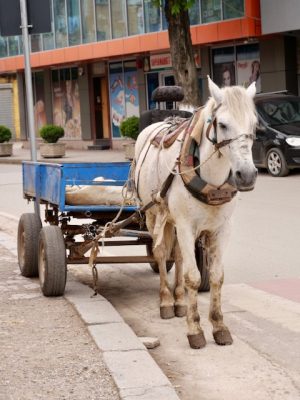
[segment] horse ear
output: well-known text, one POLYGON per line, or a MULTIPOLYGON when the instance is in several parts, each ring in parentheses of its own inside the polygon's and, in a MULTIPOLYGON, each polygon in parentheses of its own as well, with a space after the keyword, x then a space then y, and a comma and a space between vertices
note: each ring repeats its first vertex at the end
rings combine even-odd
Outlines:
POLYGON ((217 104, 220 104, 222 101, 222 92, 220 88, 212 81, 208 75, 207 74, 209 90, 212 97, 213 97, 217 104))
POLYGON ((256 94, 256 82, 254 82, 256 81, 252 82, 246 90, 248 95, 252 98, 254 98, 256 94))

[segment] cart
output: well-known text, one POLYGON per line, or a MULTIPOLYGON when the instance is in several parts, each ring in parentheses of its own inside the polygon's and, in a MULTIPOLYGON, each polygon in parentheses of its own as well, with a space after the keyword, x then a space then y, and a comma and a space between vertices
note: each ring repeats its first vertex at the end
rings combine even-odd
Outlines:
MULTIPOLYGON (((89 264, 90 258, 86 255, 91 249, 97 235, 103 230, 107 223, 113 222, 118 214, 118 221, 125 221, 112 237, 103 237, 99 246, 120 246, 143 245, 146 249, 146 255, 112 256, 97 255, 93 260, 94 264, 133 263, 149 263, 153 271, 158 273, 158 267, 152 253, 152 239, 144 224, 144 216, 137 206, 93 205, 67 205, 65 195, 67 186, 98 185, 114 185, 122 187, 127 182, 130 169, 130 162, 98 163, 45 163, 25 161, 22 164, 24 198, 45 206, 44 226, 38 212, 23 214, 19 220, 18 233, 18 260, 21 274, 26 277, 39 277, 41 289, 45 296, 59 296, 64 294, 67 276, 67 264, 89 264), (138 210, 141 218, 130 218, 138 210), (98 177, 104 177, 104 182, 94 181, 98 177)), ((209 291, 209 282, 208 271, 206 267, 206 256, 200 239, 195 245, 195 251, 198 267, 202 276, 201 291, 209 291)), ((168 272, 172 267, 175 260, 171 259, 167 261, 168 272)))

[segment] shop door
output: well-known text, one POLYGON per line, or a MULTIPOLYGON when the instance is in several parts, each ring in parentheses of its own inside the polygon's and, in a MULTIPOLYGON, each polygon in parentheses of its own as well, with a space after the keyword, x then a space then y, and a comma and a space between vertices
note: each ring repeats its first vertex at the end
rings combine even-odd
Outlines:
MULTIPOLYGON (((169 72, 161 72, 159 78, 161 87, 162 86, 174 86, 175 84, 175 79, 173 74, 169 72)), ((166 109, 173 109, 174 107, 174 103, 170 101, 162 103, 161 104, 161 108, 166 109)))

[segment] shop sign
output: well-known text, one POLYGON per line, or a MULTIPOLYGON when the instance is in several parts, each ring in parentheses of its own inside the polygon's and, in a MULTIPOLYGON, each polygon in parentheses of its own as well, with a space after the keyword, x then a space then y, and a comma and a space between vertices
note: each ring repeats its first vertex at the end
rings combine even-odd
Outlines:
MULTIPOLYGON (((166 53, 164 54, 150 55, 150 68, 151 70, 156 69, 167 68, 171 68, 172 66, 171 54, 170 53, 166 53)), ((199 50, 194 52, 194 56, 196 67, 196 68, 200 68, 201 66, 201 62, 199 50)))

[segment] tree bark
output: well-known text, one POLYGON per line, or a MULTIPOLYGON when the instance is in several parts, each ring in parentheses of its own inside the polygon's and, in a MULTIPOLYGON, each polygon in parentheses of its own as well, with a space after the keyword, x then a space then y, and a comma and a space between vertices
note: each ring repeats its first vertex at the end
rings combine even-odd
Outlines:
POLYGON ((179 0, 165 0, 165 4, 164 8, 166 19, 168 23, 168 30, 172 63, 176 85, 182 86, 185 96, 182 104, 194 107, 198 107, 200 104, 200 95, 198 79, 194 56, 190 31, 190 23, 188 11, 184 6, 187 1, 180 0, 180 11, 172 15, 172 8, 179 0))

